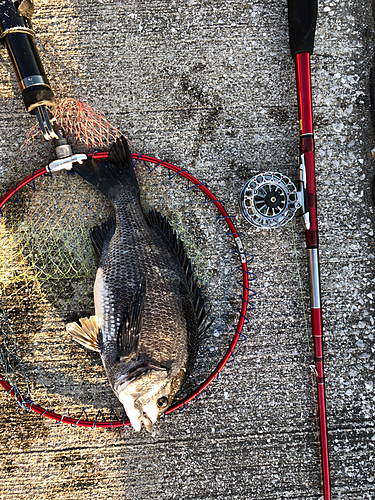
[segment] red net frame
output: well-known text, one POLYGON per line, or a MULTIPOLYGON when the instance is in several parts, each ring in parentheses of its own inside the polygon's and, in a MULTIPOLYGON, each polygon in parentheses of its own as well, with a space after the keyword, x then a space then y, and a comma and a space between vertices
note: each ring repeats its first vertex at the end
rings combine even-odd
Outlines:
MULTIPOLYGON (((164 414, 167 415, 179 409, 183 409, 186 405, 200 395, 218 376, 233 355, 234 350, 241 337, 245 339, 242 330, 247 319, 246 315, 249 302, 249 276, 247 256, 243 248, 241 236, 237 231, 231 218, 225 209, 222 203, 206 186, 187 171, 167 162, 145 155, 132 154, 135 162, 143 161, 155 165, 155 168, 160 166, 184 178, 195 187, 201 190, 205 197, 213 203, 228 226, 228 234, 234 239, 241 264, 239 268, 242 273, 242 304, 239 310, 240 317, 233 337, 227 350, 215 369, 197 389, 181 400, 172 405, 164 414)), ((102 422, 97 420, 98 416, 93 420, 85 419, 85 413, 84 408, 78 419, 56 413, 40 406, 32 401, 26 401, 0 374, 0 384, 18 403, 23 408, 28 409, 58 422, 76 426, 96 428, 115 428, 129 426, 130 422, 126 418, 110 420, 109 422, 102 422)), ((47 173, 47 168, 43 167, 19 182, 0 199, 0 210, 17 192, 30 183, 34 182, 37 178, 47 173)), ((108 157, 108 153, 99 152, 89 155, 97 159, 103 159, 108 157)))

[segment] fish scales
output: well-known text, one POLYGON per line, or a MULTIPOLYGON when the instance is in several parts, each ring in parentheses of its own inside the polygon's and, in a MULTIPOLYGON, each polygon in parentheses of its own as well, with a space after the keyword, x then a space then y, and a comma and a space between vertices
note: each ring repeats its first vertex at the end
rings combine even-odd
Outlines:
POLYGON ((139 350, 146 353, 161 362, 169 361, 171 357, 171 350, 176 357, 187 357, 186 321, 181 314, 181 296, 180 291, 181 281, 185 281, 177 264, 170 254, 165 241, 147 221, 134 191, 122 191, 116 195, 113 202, 116 214, 116 230, 108 246, 107 252, 101 257, 100 266, 103 270, 104 283, 103 298, 106 304, 103 304, 104 324, 102 335, 103 344, 117 339, 117 332, 120 325, 124 304, 132 300, 142 275, 146 276, 147 291, 145 300, 143 324, 144 334, 140 337, 139 350))
POLYGON ((197 318, 195 311, 202 308, 202 300, 180 242, 164 218, 155 213, 150 213, 150 220, 145 216, 139 201, 139 192, 126 139, 120 137, 111 150, 107 162, 85 162, 74 167, 75 172, 100 190, 113 204, 115 211, 115 223, 111 220, 92 230, 91 238, 95 249, 100 258, 94 288, 95 316, 67 325, 68 333, 85 347, 99 352, 111 387, 123 405, 134 429, 139 431, 143 424, 148 431, 171 404, 193 364, 196 355, 199 329, 204 319, 204 313, 197 318), (176 253, 188 264, 182 265, 176 253))

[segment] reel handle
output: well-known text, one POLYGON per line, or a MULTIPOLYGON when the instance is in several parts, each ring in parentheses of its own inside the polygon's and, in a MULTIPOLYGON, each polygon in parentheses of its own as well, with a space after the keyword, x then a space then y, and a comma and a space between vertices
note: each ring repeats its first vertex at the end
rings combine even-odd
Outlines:
POLYGON ((288 0, 289 33, 290 46, 291 52, 293 58, 299 53, 307 52, 311 55, 313 52, 315 31, 317 16, 317 0, 288 0))

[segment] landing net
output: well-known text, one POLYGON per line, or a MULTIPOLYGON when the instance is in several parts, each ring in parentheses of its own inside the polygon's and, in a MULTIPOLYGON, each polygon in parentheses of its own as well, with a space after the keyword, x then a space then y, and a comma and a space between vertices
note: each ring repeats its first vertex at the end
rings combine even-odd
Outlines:
MULTIPOLYGON (((71 339, 65 328, 67 323, 94 314, 93 289, 97 263, 89 238, 90 228, 107 220, 113 209, 102 195, 76 175, 61 171, 53 175, 37 173, 33 170, 53 160, 51 145, 44 143, 40 131, 35 128, 30 132, 1 181, 3 196, 9 189, 13 195, 1 200, 0 238, 0 383, 21 406, 61 422, 82 426, 115 427, 129 425, 122 407, 110 388, 99 355, 87 351, 71 339), (28 176, 30 181, 23 187, 19 181, 28 176)), ((233 360, 236 343, 245 339, 242 329, 247 320, 246 313, 254 292, 248 286, 255 276, 247 270, 247 264, 253 259, 243 250, 242 237, 236 232, 233 219, 209 189, 186 171, 168 163, 149 157, 133 154, 135 168, 141 191, 141 200, 146 210, 152 207, 166 216, 184 243, 205 298, 209 327, 200 341, 197 359, 193 370, 167 414, 178 408, 182 409, 218 377, 224 365, 233 360)), ((64 130, 74 153, 84 153, 102 156, 121 133, 93 109, 71 99, 65 99, 59 105, 57 119, 64 130)))

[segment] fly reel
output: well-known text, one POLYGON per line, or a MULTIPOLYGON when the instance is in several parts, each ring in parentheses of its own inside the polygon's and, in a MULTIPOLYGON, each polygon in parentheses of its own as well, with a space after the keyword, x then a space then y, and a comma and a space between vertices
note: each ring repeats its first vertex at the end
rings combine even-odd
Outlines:
POLYGON ((240 208, 243 215, 246 220, 253 225, 265 229, 273 229, 284 225, 291 221, 298 209, 302 208, 301 192, 299 192, 294 184, 288 177, 276 172, 267 172, 258 174, 246 182, 241 191, 240 196, 240 208))

